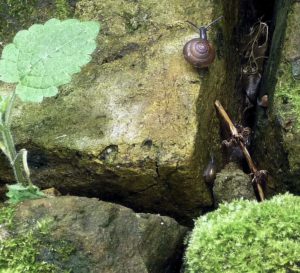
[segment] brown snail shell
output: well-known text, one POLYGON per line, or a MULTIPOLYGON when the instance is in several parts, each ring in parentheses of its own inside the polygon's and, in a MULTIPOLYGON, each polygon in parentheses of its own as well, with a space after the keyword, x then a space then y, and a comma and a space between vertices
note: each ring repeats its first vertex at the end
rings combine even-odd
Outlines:
POLYGON ((216 55, 215 50, 211 44, 206 40, 199 38, 195 38, 186 43, 183 49, 183 54, 185 59, 194 66, 200 68, 208 67, 214 60, 216 55))

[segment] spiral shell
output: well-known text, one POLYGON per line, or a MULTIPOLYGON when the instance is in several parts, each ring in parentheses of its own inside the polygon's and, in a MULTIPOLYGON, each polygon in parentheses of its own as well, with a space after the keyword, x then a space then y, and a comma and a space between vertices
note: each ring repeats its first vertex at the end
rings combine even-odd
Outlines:
POLYGON ((200 68, 208 67, 214 60, 215 58, 215 50, 210 43, 206 40, 199 38, 195 38, 186 43, 183 49, 183 54, 185 59, 194 66, 200 68))

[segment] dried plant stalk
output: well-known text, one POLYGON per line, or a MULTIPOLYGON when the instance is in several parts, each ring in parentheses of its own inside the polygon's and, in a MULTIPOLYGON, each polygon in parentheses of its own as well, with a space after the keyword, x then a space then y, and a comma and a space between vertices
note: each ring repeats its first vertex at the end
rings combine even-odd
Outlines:
POLYGON ((245 145, 239 137, 239 133, 221 104, 217 99, 215 102, 215 106, 221 116, 228 127, 230 131, 232 138, 234 138, 237 142, 241 149, 245 157, 249 167, 253 175, 253 179, 252 180, 256 186, 259 194, 260 201, 262 201, 265 199, 263 189, 261 185, 261 180, 266 178, 266 171, 263 170, 259 171, 256 167, 245 145))

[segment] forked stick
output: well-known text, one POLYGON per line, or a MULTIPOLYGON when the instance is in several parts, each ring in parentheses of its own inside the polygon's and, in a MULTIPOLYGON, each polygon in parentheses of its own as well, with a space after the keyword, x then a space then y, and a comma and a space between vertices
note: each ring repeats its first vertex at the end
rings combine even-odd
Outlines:
POLYGON ((253 179, 252 180, 256 186, 257 188, 260 199, 260 201, 264 201, 264 193, 262 188, 261 183, 263 179, 266 179, 266 171, 263 170, 259 171, 256 167, 245 145, 241 139, 240 140, 238 131, 227 114, 220 102, 217 99, 215 102, 215 106, 219 113, 221 117, 222 117, 229 129, 232 137, 236 140, 240 147, 245 157, 249 167, 253 175, 253 179))

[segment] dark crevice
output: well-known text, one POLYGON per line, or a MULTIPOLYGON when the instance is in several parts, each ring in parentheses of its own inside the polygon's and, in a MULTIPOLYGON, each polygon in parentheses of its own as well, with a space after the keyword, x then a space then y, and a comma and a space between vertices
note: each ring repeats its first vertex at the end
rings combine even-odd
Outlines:
POLYGON ((134 52, 139 50, 140 49, 140 45, 136 43, 129 43, 118 51, 118 52, 113 55, 111 55, 106 58, 102 61, 103 64, 108 63, 115 61, 119 59, 121 59, 127 55, 128 55, 134 52))
MULTIPOLYGON (((273 25, 274 17, 274 13, 276 5, 276 0, 268 1, 250 0, 233 1, 239 4, 239 14, 238 23, 235 32, 236 32, 235 39, 236 48, 239 49, 239 70, 236 76, 236 84, 235 88, 237 92, 243 96, 243 101, 241 103, 239 119, 234 120, 235 126, 249 127, 252 131, 251 136, 248 141, 249 143, 248 150, 253 150, 253 139, 257 114, 257 102, 259 98, 259 94, 261 89, 261 80, 264 75, 270 49, 274 29, 273 25), (261 74, 258 83, 255 88, 255 94, 250 98, 245 92, 247 89, 247 83, 245 84, 242 79, 242 69, 245 67, 248 60, 242 53, 243 48, 248 38, 247 37, 257 22, 262 22, 268 24, 268 37, 267 46, 264 59, 265 59, 264 63, 259 71, 258 75, 261 74)), ((227 157, 229 157, 234 157, 242 166, 245 172, 250 173, 246 162, 242 155, 233 150, 233 155, 230 151, 227 157)), ((227 137, 226 134, 223 139, 227 137)), ((225 160, 229 160, 229 158, 225 160)))
POLYGON ((139 194, 143 193, 148 190, 156 186, 158 186, 158 183, 154 183, 150 185, 143 189, 139 190, 133 194, 139 194))
POLYGON ((157 178, 161 177, 160 176, 159 168, 159 164, 156 160, 155 165, 156 168, 154 169, 156 170, 157 178))
MULTIPOLYGON (((239 24, 236 30, 236 43, 238 48, 240 41, 248 34, 251 27, 260 20, 268 24, 269 30, 269 35, 268 48, 266 52, 266 59, 261 73, 262 77, 257 93, 257 98, 259 99, 266 95, 268 96, 268 109, 255 105, 250 115, 244 120, 246 121, 241 120, 241 125, 252 127, 252 143, 250 149, 251 154, 256 164, 259 169, 267 169, 269 173, 270 183, 265 192, 266 196, 272 196, 277 191, 282 191, 282 187, 287 186, 290 182, 286 180, 292 180, 288 163, 288 156, 282 145, 283 141, 281 132, 282 128, 276 117, 273 116, 273 97, 277 80, 277 73, 280 60, 280 54, 285 36, 286 26, 288 14, 291 6, 292 0, 277 0, 269 1, 251 0, 253 1, 240 0, 239 24), (270 141, 270 137, 275 140, 270 141), (272 147, 269 146, 272 142, 272 147)), ((249 172, 249 171, 244 163, 244 171, 249 172)), ((289 190, 294 190, 290 187, 289 190)))
POLYGON ((257 0, 241 0, 240 2, 239 25, 238 34, 239 38, 240 38, 248 33, 251 27, 259 20, 266 22, 269 26, 273 26, 272 25, 274 14, 275 4, 276 0, 265 1, 257 0))
POLYGON ((277 192, 285 192, 287 189, 293 193, 294 189, 288 185, 300 174, 291 175, 290 170, 288 155, 282 144, 283 142, 282 125, 276 116, 274 116, 273 107, 273 98, 277 81, 277 73, 281 57, 281 51, 283 43, 285 39, 285 34, 287 23, 288 14, 291 8, 292 0, 275 0, 275 7, 274 18, 270 25, 271 31, 274 32, 270 49, 269 59, 266 63, 265 69, 260 90, 260 97, 266 93, 267 93, 269 98, 269 107, 268 114, 259 108, 257 109, 256 126, 254 144, 254 156, 261 166, 267 166, 272 182, 272 189, 269 188, 270 196, 277 192), (270 140, 270 136, 272 136, 272 140, 270 140))

